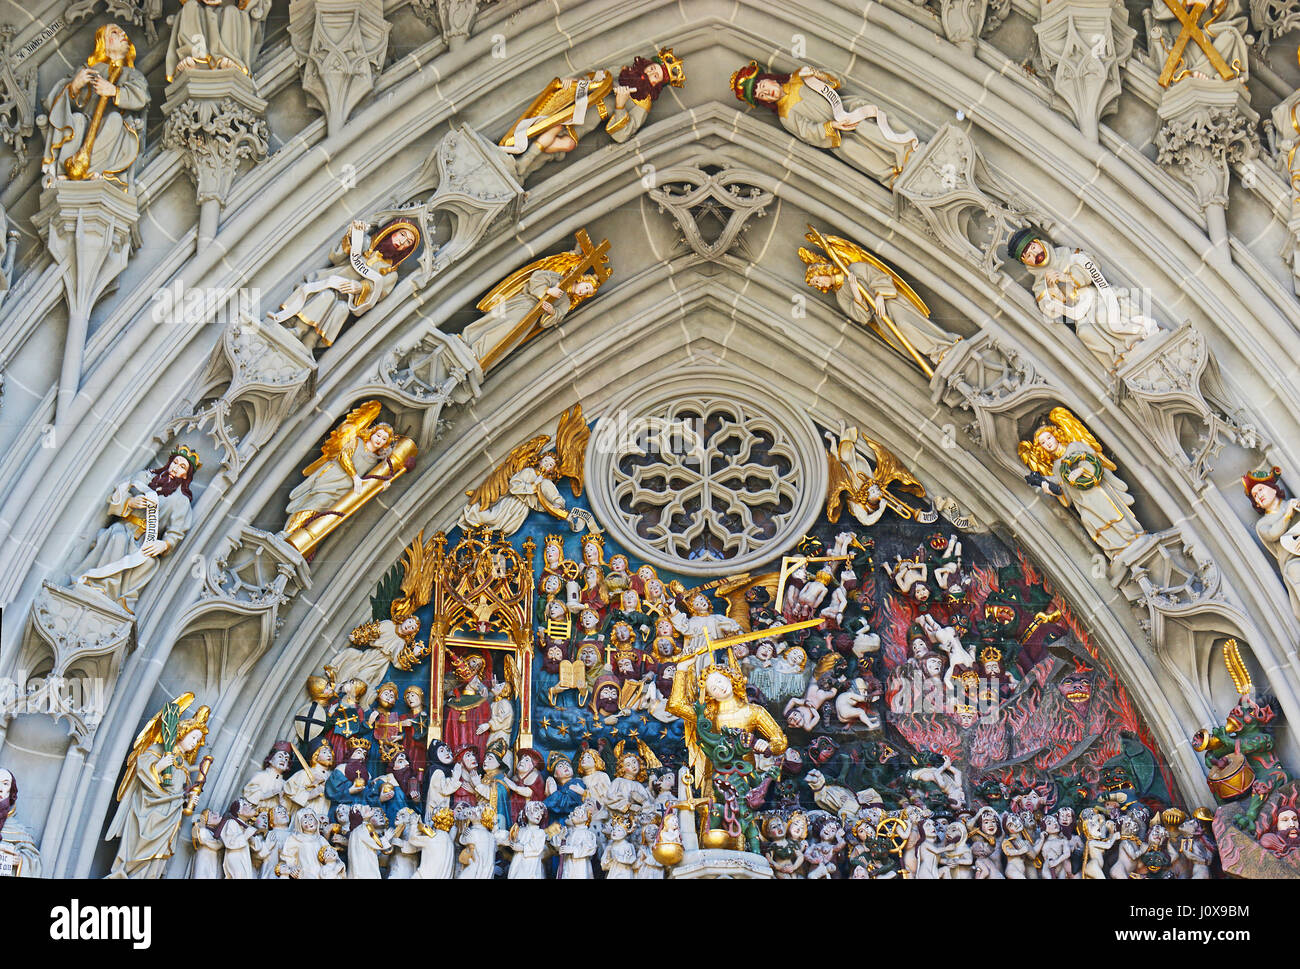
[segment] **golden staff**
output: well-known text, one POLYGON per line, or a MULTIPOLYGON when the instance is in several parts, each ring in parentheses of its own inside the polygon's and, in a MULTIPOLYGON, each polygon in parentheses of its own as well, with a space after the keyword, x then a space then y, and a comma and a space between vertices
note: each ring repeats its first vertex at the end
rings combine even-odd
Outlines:
MULTIPOLYGON (((65 163, 65 172, 71 180, 84 180, 89 173, 91 152, 106 109, 109 96, 101 95, 98 100, 89 126, 81 147, 74 156, 65 163)), ((120 62, 114 62, 109 66, 108 83, 116 85, 124 66, 120 62)))
POLYGON ((902 334, 882 307, 866 292, 865 288, 857 278, 853 276, 837 251, 830 245, 816 228, 809 223, 808 229, 838 270, 845 276, 846 281, 852 281, 860 297, 905 349, 907 354, 921 369, 927 378, 933 377, 935 371, 902 334))

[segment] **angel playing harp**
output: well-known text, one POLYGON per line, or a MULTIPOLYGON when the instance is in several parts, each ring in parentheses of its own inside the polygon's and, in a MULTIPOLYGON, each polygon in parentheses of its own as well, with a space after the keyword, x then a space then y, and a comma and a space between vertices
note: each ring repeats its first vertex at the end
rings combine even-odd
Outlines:
POLYGON ((210 708, 202 705, 193 717, 182 718, 195 696, 188 692, 169 703, 146 724, 135 740, 115 796, 120 806, 107 834, 107 839, 122 838, 108 878, 161 878, 173 851, 176 837, 184 816, 193 813, 212 759, 207 757, 196 768, 195 760, 207 737, 210 708))
POLYGON ((575 250, 543 257, 513 273, 496 286, 476 307, 484 314, 460 333, 485 373, 516 349, 543 331, 557 325, 582 302, 594 295, 611 271, 604 263, 604 253, 595 254, 584 232, 579 233, 579 247, 575 250))
POLYGON ((823 251, 819 253, 800 246, 797 253, 806 265, 805 282, 822 293, 833 292, 842 311, 852 320, 876 333, 884 342, 930 377, 934 366, 960 338, 931 322, 929 308, 901 276, 881 260, 851 241, 832 235, 823 235, 810 225, 805 239, 823 251))
MULTIPOLYGON (((458 523, 464 528, 484 528, 499 532, 507 538, 520 528, 531 511, 542 510, 558 518, 570 520, 571 512, 555 483, 560 477, 568 477, 574 498, 580 497, 583 489, 585 453, 591 430, 583 418, 581 404, 576 404, 561 415, 557 428, 554 447, 548 450, 550 435, 540 435, 513 449, 507 457, 475 490, 467 492, 468 502, 458 523)), ((573 525, 575 530, 581 527, 580 522, 573 525)))
POLYGON ((321 449, 321 456, 302 471, 306 479, 291 491, 286 511, 288 516, 284 534, 290 534, 322 517, 334 516, 342 520, 349 513, 334 507, 349 495, 361 495, 372 482, 377 483, 377 490, 385 490, 407 466, 397 453, 399 446, 414 462, 414 447, 407 439, 396 436, 391 425, 383 422, 375 423, 381 411, 381 402, 371 400, 355 408, 330 434, 321 449))
POLYGON ((1104 453, 1098 441, 1081 421, 1066 408, 1056 407, 1036 423, 1030 440, 1019 442, 1018 455, 1031 472, 1025 478, 1029 484, 1057 497, 1065 507, 1073 507, 1093 541, 1111 558, 1147 533, 1131 512, 1132 498, 1124 481, 1114 474, 1116 466, 1104 453))
POLYGON ((922 498, 926 495, 924 487, 891 451, 860 432, 856 427, 847 427, 837 440, 830 432, 826 436, 830 446, 827 450, 829 473, 826 514, 829 521, 836 524, 845 507, 860 524, 867 526, 875 524, 889 507, 905 520, 912 520, 917 510, 890 492, 889 485, 896 484, 901 489, 922 498), (874 454, 874 468, 864 459, 857 446, 861 440, 874 454))

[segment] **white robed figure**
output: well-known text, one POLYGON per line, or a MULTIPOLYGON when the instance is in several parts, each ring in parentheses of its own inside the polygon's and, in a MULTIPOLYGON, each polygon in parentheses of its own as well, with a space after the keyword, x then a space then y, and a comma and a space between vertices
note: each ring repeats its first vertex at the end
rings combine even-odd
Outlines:
POLYGON ((393 428, 385 422, 373 423, 381 411, 381 403, 369 401, 350 411, 341 424, 332 431, 322 449, 322 455, 304 469, 305 480, 291 490, 286 508, 287 521, 282 534, 287 534, 321 516, 331 514, 335 504, 348 494, 363 492, 368 476, 380 479, 385 490, 394 476, 395 468, 387 467, 392 451, 393 428))
POLYGON ((828 72, 806 65, 787 75, 760 71, 755 61, 732 74, 731 85, 735 97, 752 105, 766 107, 774 113, 783 127, 801 141, 812 146, 829 150, 852 166, 889 186, 919 146, 919 141, 911 130, 888 117, 884 110, 860 97, 840 95, 841 80, 828 72))
POLYGON ((1021 459, 1031 471, 1030 483, 1057 497, 1063 505, 1073 508, 1093 541, 1110 557, 1117 555, 1147 533, 1131 511, 1133 500, 1124 481, 1114 474, 1115 466, 1106 456, 1089 430, 1065 407, 1056 407, 1035 427, 1031 441, 1021 441, 1018 450, 1021 459))
POLYGON ((175 17, 167 52, 166 71, 169 82, 181 73, 201 65, 215 69, 235 68, 250 75, 260 42, 262 23, 271 9, 271 0, 182 0, 182 5, 175 17))
MULTIPOLYGON (((690 662, 694 671, 697 675, 716 661, 710 647, 712 643, 745 632, 739 623, 725 615, 715 613, 709 597, 703 593, 696 593, 687 600, 685 614, 673 604, 669 617, 674 627, 683 637, 683 655, 699 652, 690 662)), ((683 675, 685 663, 679 663, 677 676, 683 675)))
POLYGON ((551 439, 549 435, 540 435, 514 448, 502 463, 474 490, 467 493, 468 501, 459 522, 462 528, 485 528, 500 532, 507 537, 519 529, 531 511, 544 511, 558 518, 570 520, 572 515, 555 483, 559 478, 568 476, 574 497, 581 497, 585 451, 591 432, 582 416, 581 405, 576 404, 560 417, 554 450, 545 450, 551 439))
POLYGON ((1020 229, 1007 244, 1010 254, 1024 264, 1033 276, 1032 290, 1041 314, 1051 322, 1070 320, 1081 343, 1112 372, 1122 364, 1125 354, 1148 338, 1161 332, 1159 323, 1141 312, 1128 293, 1117 291, 1105 277, 1095 259, 1083 250, 1054 246, 1030 229, 1020 229))
POLYGON ((497 832, 497 837, 500 842, 512 849, 513 854, 507 873, 507 879, 540 879, 545 877, 543 859, 547 848, 548 840, 545 830, 540 826, 546 817, 546 808, 544 802, 530 799, 523 805, 523 815, 510 830, 497 832))
POLYGON ((119 806, 105 839, 121 838, 108 878, 161 878, 174 850, 175 840, 184 816, 201 791, 208 758, 195 770, 194 761, 207 736, 209 707, 201 706, 194 717, 182 721, 180 717, 193 701, 193 693, 187 693, 167 705, 149 721, 137 737, 127 761, 125 773, 116 793, 119 806))
POLYGON ((191 829, 191 839, 194 852, 190 878, 198 880, 224 879, 221 855, 222 843, 213 829, 211 817, 208 811, 204 811, 193 821, 191 829))
POLYGON ((320 851, 329 844, 320 833, 320 818, 311 808, 301 808, 293 814, 289 836, 281 847, 275 873, 277 877, 314 880, 321 877, 320 851))
POLYGON ((360 316, 372 309, 393 290, 398 280, 395 270, 420 244, 419 228, 407 220, 395 220, 382 227, 372 237, 367 222, 354 221, 329 256, 332 266, 314 273, 287 298, 280 310, 269 315, 270 322, 281 323, 296 320, 292 331, 309 350, 319 343, 328 347, 337 339, 350 316, 360 316))
POLYGON ((189 487, 195 471, 201 466, 197 453, 184 445, 172 451, 166 467, 141 471, 117 485, 108 500, 108 512, 115 520, 99 532, 88 556, 71 572, 75 582, 96 591, 131 611, 140 593, 159 567, 159 558, 176 548, 193 523, 189 487))
POLYGON ((484 373, 500 363, 507 355, 545 330, 556 326, 573 310, 596 293, 603 277, 590 271, 570 278, 585 258, 581 245, 577 249, 543 257, 517 270, 499 283, 475 307, 485 315, 465 327, 460 336, 470 348, 484 373), (526 318, 541 306, 531 326, 524 326, 526 318))
POLYGON ((451 879, 455 873, 456 854, 454 840, 450 832, 455 822, 453 812, 444 806, 432 814, 432 826, 419 825, 415 833, 411 834, 409 840, 411 845, 421 849, 420 863, 411 878, 425 880, 451 879))
POLYGON ((94 50, 82 68, 56 82, 45 104, 48 121, 45 152, 42 160, 43 186, 50 187, 59 179, 108 179, 125 189, 128 180, 124 175, 134 163, 140 151, 140 136, 123 112, 143 112, 150 100, 146 78, 134 65, 136 51, 123 29, 115 24, 107 24, 96 30, 94 50), (87 168, 84 174, 70 173, 67 167, 89 139, 91 143, 87 168), (105 108, 96 131, 93 124, 97 103, 105 98, 105 108))

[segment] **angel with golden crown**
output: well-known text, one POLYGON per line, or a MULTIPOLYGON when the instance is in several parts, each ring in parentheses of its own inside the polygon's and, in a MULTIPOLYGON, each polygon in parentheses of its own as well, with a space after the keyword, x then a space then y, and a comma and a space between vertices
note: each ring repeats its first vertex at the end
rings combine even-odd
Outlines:
POLYGON ((580 497, 583 489, 585 454, 591 430, 583 418, 581 404, 576 404, 561 415, 557 427, 554 447, 548 450, 551 436, 543 434, 515 447, 501 464, 475 489, 467 493, 468 502, 458 523, 465 528, 484 528, 499 532, 507 538, 521 527, 531 511, 542 510, 557 518, 572 520, 572 514, 556 485, 558 479, 568 476, 574 497, 580 497))
POLYGON ((933 376, 933 366, 962 338, 943 329, 931 321, 929 308, 899 274, 864 248, 844 238, 823 234, 810 225, 806 238, 808 242, 821 249, 820 254, 801 246, 797 253, 806 265, 805 282, 822 293, 833 292, 842 312, 855 322, 874 332, 888 345, 929 377, 933 376))
POLYGON ((381 402, 373 400, 354 408, 330 434, 321 449, 321 456, 302 471, 306 479, 291 491, 286 511, 288 518, 282 533, 304 556, 327 534, 353 514, 376 494, 388 488, 396 478, 414 466, 417 454, 416 446, 410 439, 396 434, 390 424, 376 421, 381 411, 381 402))
POLYGON ((280 310, 267 316, 272 323, 286 323, 293 319, 292 331, 309 351, 319 344, 328 347, 337 339, 349 318, 362 315, 372 309, 392 291, 398 280, 396 270, 420 245, 420 232, 413 221, 397 218, 371 233, 370 223, 354 220, 329 256, 333 267, 315 272, 287 298, 280 310))
POLYGON ((1084 424, 1068 409, 1057 406, 1035 424, 1030 440, 1019 442, 1018 455, 1031 472, 1025 478, 1029 484, 1057 497, 1064 506, 1073 508, 1094 542, 1111 558, 1147 534, 1130 509, 1133 500, 1124 481, 1115 474, 1116 466, 1104 453, 1100 444, 1084 424))
POLYGON ((595 294, 612 272, 608 264, 608 239, 593 247, 585 230, 580 230, 576 235, 578 245, 574 250, 543 257, 514 272, 495 287, 476 307, 485 314, 467 326, 460 335, 470 348, 484 373, 502 361, 507 355, 545 330, 556 326, 581 303, 595 294))
POLYGON ((513 157, 517 176, 521 182, 542 164, 563 158, 577 147, 583 136, 601 126, 616 144, 630 139, 646 121, 654 102, 666 86, 683 87, 685 83, 685 63, 668 48, 661 48, 650 58, 638 56, 615 76, 611 70, 596 70, 569 79, 554 78, 530 105, 499 143, 502 150, 513 157))
POLYGON ((195 698, 190 691, 165 705, 140 731, 128 756, 126 768, 115 796, 120 805, 107 833, 107 841, 120 836, 120 844, 108 878, 161 878, 173 853, 176 837, 184 816, 192 814, 213 758, 207 757, 196 767, 195 760, 207 737, 210 708, 202 705, 194 716, 181 719, 195 698))

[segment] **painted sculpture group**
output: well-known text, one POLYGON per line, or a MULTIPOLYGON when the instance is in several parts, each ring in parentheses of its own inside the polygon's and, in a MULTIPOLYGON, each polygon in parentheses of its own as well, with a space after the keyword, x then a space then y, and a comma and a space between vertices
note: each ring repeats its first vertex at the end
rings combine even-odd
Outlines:
MULTIPOLYGON (((1239 695, 1230 715, 1187 738, 1202 757, 1214 803, 1188 803, 1119 672, 1029 550, 955 512, 865 426, 816 429, 827 442, 825 508, 799 540, 770 549, 765 566, 731 571, 724 556, 700 555, 717 569, 676 569, 619 542, 584 491, 593 421, 575 401, 546 433, 513 445, 429 540, 416 522, 403 557, 376 579, 371 611, 330 636, 330 651, 233 789, 210 793, 209 708, 186 691, 151 714, 123 763, 111 825, 112 878, 417 879, 660 879, 720 871, 786 879, 1204 879, 1226 875, 1300 874, 1300 792, 1274 746, 1282 706, 1248 675, 1235 640, 1219 645, 1239 695)), ((290 351, 306 373, 339 360, 427 285, 439 243, 416 201, 335 224, 308 273, 296 272, 276 310, 245 322, 290 351)), ((266 543, 306 570, 323 544, 348 540, 348 520, 417 480, 426 442, 395 395, 366 386, 302 450, 279 529, 266 543)), ((607 299, 619 247, 578 228, 571 246, 513 262, 455 332, 439 333, 440 370, 479 384, 607 299)), ((1009 466, 1024 470, 1026 504, 1046 497, 1119 573, 1157 538, 1139 517, 1105 414, 1058 399, 1019 419, 1009 466)), ((153 466, 114 484, 89 549, 60 584, 128 624, 195 525, 200 452, 178 433, 153 466)), ((902 118, 852 91, 852 82, 810 64, 779 72, 752 61, 708 82, 793 138, 893 193, 929 147, 902 118)), ((593 141, 610 148, 631 144, 667 93, 686 84, 685 61, 665 45, 623 64, 552 80, 487 151, 517 189, 593 141)), ((911 283, 862 239, 813 225, 785 254, 826 309, 872 335, 882 357, 939 390, 976 340, 943 327, 911 283)), ((125 29, 113 23, 98 29, 91 54, 48 92, 42 186, 95 181, 129 194, 150 92, 125 29)), ((1108 279, 1100 260, 1021 220, 1001 238, 1008 273, 1025 274, 1043 324, 1095 357, 1099 379, 1122 385, 1126 366, 1172 332, 1108 279)), ((271 2, 198 2, 181 5, 165 53, 169 85, 215 71, 251 75, 271 2)), ((1242 479, 1258 530, 1300 619, 1300 522, 1279 468, 1267 465, 1242 479)), ((40 874, 41 855, 16 817, 19 778, 0 767, 0 874, 40 874)), ((1182 68, 1191 78, 1245 79, 1241 18, 1225 17, 1182 68)))

